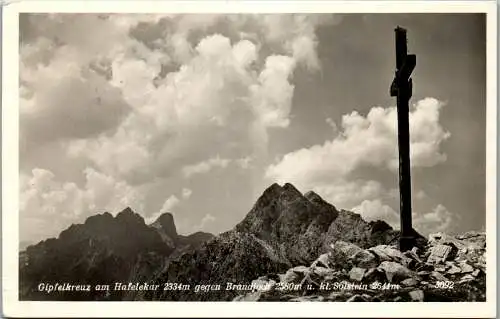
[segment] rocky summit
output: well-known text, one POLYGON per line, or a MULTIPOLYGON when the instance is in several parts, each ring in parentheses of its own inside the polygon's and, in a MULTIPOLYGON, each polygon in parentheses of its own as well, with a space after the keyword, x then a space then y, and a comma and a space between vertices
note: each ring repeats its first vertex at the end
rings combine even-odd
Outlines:
POLYGON ((415 248, 402 254, 394 245, 378 245, 365 250, 355 244, 339 240, 309 265, 299 265, 280 273, 273 273, 258 277, 251 284, 252 290, 234 297, 233 301, 343 301, 347 302, 358 301, 412 301, 416 302, 433 301, 486 301, 485 233, 469 232, 463 235, 449 236, 441 233, 431 235, 427 245, 422 249, 415 248))
POLYGON ((108 213, 89 217, 82 225, 73 225, 61 233, 57 239, 48 239, 28 248, 20 253, 20 300, 103 300, 270 301, 477 301, 485 300, 485 233, 470 232, 456 237, 437 233, 427 239, 414 232, 417 239, 416 246, 411 251, 401 252, 397 249, 398 232, 382 221, 366 222, 358 214, 338 209, 313 192, 303 194, 290 183, 282 185, 274 184, 264 191, 244 219, 232 229, 216 236, 201 231, 187 236, 178 235, 172 214, 165 213, 148 226, 140 216, 128 208, 114 217, 108 213), (120 284, 115 290, 83 292, 46 293, 37 289, 40 282, 49 283, 120 284))

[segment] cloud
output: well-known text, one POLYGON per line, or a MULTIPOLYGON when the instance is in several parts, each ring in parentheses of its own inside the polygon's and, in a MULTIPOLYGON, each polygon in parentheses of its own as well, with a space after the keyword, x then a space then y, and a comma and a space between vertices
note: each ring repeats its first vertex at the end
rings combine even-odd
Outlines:
POLYGON ((230 160, 226 159, 221 159, 220 157, 216 157, 210 159, 206 161, 201 162, 197 164, 183 167, 183 173, 186 178, 188 178, 194 175, 199 174, 207 173, 208 172, 214 168, 218 167, 221 168, 225 168, 230 162, 230 160))
MULTIPOLYGON (((32 176, 31 170, 40 168, 50 172, 50 188, 27 197, 22 215, 28 220, 24 229, 27 237, 42 237, 41 233, 30 233, 37 223, 46 223, 38 211, 38 206, 59 216, 58 223, 66 225, 100 209, 115 211, 118 206, 137 204, 145 198, 152 185, 168 185, 168 193, 172 195, 169 205, 189 198, 191 193, 176 189, 187 175, 193 179, 218 167, 223 168, 233 162, 243 169, 258 167, 266 157, 270 130, 289 127, 294 90, 293 75, 299 66, 314 71, 318 69, 316 27, 330 22, 330 15, 154 15, 122 14, 37 14, 23 16, 20 71, 21 106, 20 111, 21 160, 22 174, 32 176), (35 148, 45 150, 43 164, 38 165, 35 148), (77 206, 67 217, 64 213, 73 205, 77 206), (81 167, 89 167, 82 174, 81 167)), ((164 194, 148 195, 149 214, 162 204, 164 194)), ((188 225, 199 219, 195 210, 188 219, 188 225)), ((55 227, 47 226, 43 233, 55 233, 55 227)), ((239 182, 251 183, 251 178, 239 182)))
POLYGON ((265 126, 272 127, 287 127, 289 124, 289 116, 291 108, 291 101, 293 94, 294 86, 289 83, 288 80, 295 66, 293 58, 286 56, 271 56, 266 59, 265 69, 260 74, 258 80, 258 84, 254 84, 251 88, 253 101, 253 105, 258 115, 260 120, 265 126))
MULTIPOLYGON (((351 208, 370 220, 381 218, 397 226, 398 215, 385 201, 393 201, 400 197, 397 189, 386 190, 381 183, 367 178, 355 178, 355 173, 364 168, 371 168, 396 173, 398 168, 397 137, 397 112, 395 107, 383 108, 374 106, 365 117, 355 111, 342 117, 341 129, 337 129, 335 124, 330 118, 325 121, 334 128, 334 137, 324 143, 301 149, 286 154, 277 162, 268 167, 266 173, 268 180, 280 182, 290 182, 303 189, 312 189, 336 206, 351 208)), ((413 167, 432 167, 446 160, 446 155, 440 150, 441 144, 451 136, 439 123, 439 112, 444 103, 433 98, 425 98, 412 105, 410 112, 410 123, 411 163, 413 167)), ((449 216, 440 208, 435 212, 417 216, 417 222, 425 229, 430 229, 430 223, 425 221, 435 218, 449 216)), ((426 196, 422 189, 416 193, 416 200, 426 196)), ((445 219, 443 225, 449 226, 445 219)))
POLYGON ((290 77, 298 64, 317 65, 315 27, 330 22, 331 16, 282 15, 133 15, 52 14, 29 16, 30 26, 38 36, 22 43, 21 90, 26 91, 22 106, 23 112, 21 132, 27 143, 32 143, 35 138, 48 140, 68 137, 67 145, 69 158, 85 157, 104 172, 131 180, 140 176, 147 179, 155 175, 152 171, 167 171, 183 158, 202 160, 207 157, 206 145, 220 144, 219 153, 224 153, 225 145, 246 145, 247 153, 266 152, 268 127, 288 127, 294 86, 290 82, 290 77), (250 41, 241 35, 260 33, 250 41), (264 52, 259 49, 265 45, 271 45, 273 50, 264 52), (221 27, 225 35, 215 32, 211 28, 221 27), (108 149, 120 150, 114 154, 107 154, 108 149), (165 68, 171 67, 170 72, 162 74, 165 68), (71 22, 74 28, 62 27, 71 22), (197 36, 200 32, 209 34, 202 37, 197 36), (47 101, 47 108, 39 101, 47 101), (35 25, 43 26, 40 30, 35 29, 35 25), (129 153, 137 154, 133 160, 129 153))
POLYGON ((425 235, 436 232, 445 231, 452 225, 452 223, 458 216, 447 210, 446 206, 439 204, 430 212, 424 213, 425 214, 414 213, 413 218, 413 224, 415 229, 422 232, 425 235))
POLYGON ((338 133, 338 129, 337 125, 333 119, 329 118, 328 118, 325 120, 327 124, 331 127, 335 135, 336 134, 338 133))
POLYGON ((385 196, 386 191, 380 182, 372 180, 364 180, 360 179, 356 180, 338 179, 328 183, 319 183, 308 188, 313 190, 322 196, 330 202, 340 208, 348 208, 359 204, 364 200, 372 200, 381 198, 385 196))
POLYGON ((216 218, 212 215, 210 214, 206 214, 201 220, 199 224, 194 226, 193 229, 193 231, 197 231, 204 230, 208 227, 215 222, 216 218))
POLYGON ((171 195, 170 197, 166 199, 162 206, 160 210, 162 212, 169 212, 180 203, 180 201, 175 195, 171 195))
POLYGON ((47 66, 40 65, 35 69, 31 69, 21 76, 22 88, 22 94, 20 98, 20 111, 22 139, 29 141, 31 145, 35 143, 44 143, 63 138, 82 138, 91 137, 116 127, 130 111, 119 90, 113 87, 101 76, 94 71, 89 69, 84 72, 76 65, 77 55, 72 49, 59 49, 53 61, 47 66))
POLYGON ((351 209, 354 212, 359 214, 367 221, 383 220, 385 221, 394 228, 399 228, 399 214, 391 207, 382 203, 381 199, 377 199, 373 200, 365 200, 361 202, 361 204, 351 209))
MULTIPOLYGON (((413 227, 415 230, 425 236, 427 236, 432 233, 448 230, 457 216, 450 212, 443 205, 439 204, 429 212, 422 213, 414 211, 412 215, 413 227)), ((361 215, 366 221, 383 220, 396 229, 400 229, 400 215, 391 206, 384 204, 379 198, 374 200, 365 200, 358 206, 352 208, 351 210, 361 215)))
MULTIPOLYGON (((370 166, 381 168, 397 169, 398 162, 396 125, 397 121, 396 108, 391 108, 373 107, 365 118, 355 111, 342 117, 342 130, 334 139, 326 141, 323 145, 316 145, 286 154, 279 162, 269 167, 266 174, 270 178, 282 181, 284 180, 301 184, 315 185, 318 180, 322 181, 326 179, 331 180, 346 176, 358 168, 370 166)), ((440 152, 440 145, 451 135, 441 127, 439 120, 439 111, 444 103, 432 98, 427 98, 417 102, 411 109, 410 118, 411 154, 412 166, 430 167, 446 160, 446 155, 440 152)))
POLYGON ((247 157, 241 158, 236 160, 237 165, 243 169, 247 169, 251 167, 251 163, 253 160, 253 158, 248 156, 247 157))
POLYGON ((107 211, 114 214, 126 207, 131 207, 135 210, 142 211, 144 202, 144 195, 139 189, 135 189, 124 182, 90 168, 84 170, 85 182, 81 187, 72 182, 59 182, 51 171, 37 168, 32 170, 31 174, 22 174, 20 180, 20 203, 21 239, 34 239, 39 240, 52 235, 73 223, 79 223, 85 218, 98 212, 107 211))
MULTIPOLYGON (((319 69, 320 63, 317 54, 317 50, 318 40, 315 31, 318 26, 336 24, 339 20, 337 16, 328 14, 319 14, 315 15, 297 14, 282 15, 272 14, 258 14, 254 15, 245 15, 246 25, 255 26, 246 30, 250 33, 265 39, 265 42, 274 48, 278 48, 288 55, 292 56, 295 60, 309 69, 319 69)), ((243 21, 239 19, 240 24, 243 21)))
POLYGON ((145 222, 148 224, 155 222, 162 214, 167 213, 171 213, 174 217, 174 221, 178 222, 180 219, 181 223, 185 220, 182 217, 178 218, 179 215, 174 211, 180 205, 182 200, 187 200, 191 196, 192 192, 190 189, 184 188, 182 190, 181 199, 180 199, 175 195, 170 195, 163 203, 160 209, 156 211, 150 215, 145 217, 145 222))
POLYGON ((192 190, 187 188, 183 188, 182 191, 182 197, 183 199, 187 199, 191 197, 192 193, 192 190))
POLYGON ((428 195, 422 190, 418 190, 415 195, 416 199, 423 199, 427 197, 428 195))

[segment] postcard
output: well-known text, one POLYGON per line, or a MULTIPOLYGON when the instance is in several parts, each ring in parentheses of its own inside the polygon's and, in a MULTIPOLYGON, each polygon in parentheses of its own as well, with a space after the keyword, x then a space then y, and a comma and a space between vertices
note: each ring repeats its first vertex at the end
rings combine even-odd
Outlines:
POLYGON ((496 8, 494 1, 317 1, 18 1, 3 4, 2 140, 3 310, 6 317, 333 317, 493 317, 496 309, 496 219, 497 41, 496 8))

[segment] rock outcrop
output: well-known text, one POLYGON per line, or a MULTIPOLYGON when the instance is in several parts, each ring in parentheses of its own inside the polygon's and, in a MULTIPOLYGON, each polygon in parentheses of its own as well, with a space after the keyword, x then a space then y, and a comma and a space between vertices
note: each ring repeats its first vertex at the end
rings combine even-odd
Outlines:
POLYGON ((395 246, 379 245, 365 250, 355 244, 342 241, 338 241, 332 245, 330 251, 322 255, 309 266, 297 266, 279 274, 269 274, 256 279, 265 289, 258 289, 236 296, 233 301, 377 301, 411 301, 415 302, 432 301, 485 301, 486 284, 485 261, 485 233, 475 233, 466 235, 448 236, 443 234, 431 235, 428 243, 422 250, 414 249, 409 252, 401 253, 395 246), (448 252, 453 251, 451 244, 462 248, 462 254, 452 255, 448 252), (362 260, 370 260, 370 264, 363 265, 357 256, 369 256, 362 260))

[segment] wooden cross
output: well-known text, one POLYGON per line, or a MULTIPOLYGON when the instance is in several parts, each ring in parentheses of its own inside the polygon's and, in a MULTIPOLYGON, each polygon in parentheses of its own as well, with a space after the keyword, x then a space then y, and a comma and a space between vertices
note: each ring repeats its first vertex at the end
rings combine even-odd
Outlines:
POLYGON ((410 249, 414 246, 415 240, 412 225, 411 190, 410 157, 409 122, 409 100, 412 95, 412 80, 410 76, 416 65, 416 56, 413 54, 407 54, 407 45, 406 30, 398 26, 395 30, 396 54, 396 68, 395 77, 390 88, 390 95, 397 97, 398 138, 399 158, 399 177, 400 199, 400 219, 401 231, 399 245, 402 252, 410 249))

